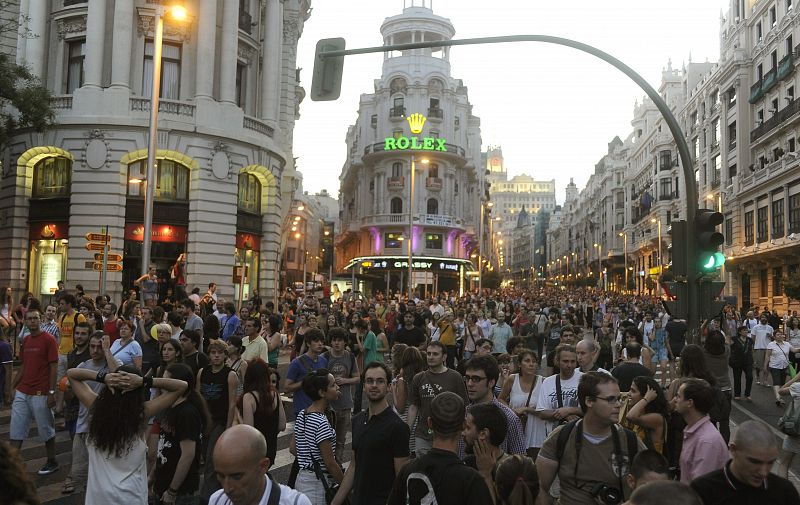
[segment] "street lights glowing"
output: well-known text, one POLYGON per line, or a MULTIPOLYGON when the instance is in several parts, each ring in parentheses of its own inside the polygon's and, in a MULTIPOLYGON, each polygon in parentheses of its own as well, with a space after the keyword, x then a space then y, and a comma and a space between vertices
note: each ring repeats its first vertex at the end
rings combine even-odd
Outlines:
POLYGON ((177 21, 184 21, 188 16, 187 9, 182 5, 178 4, 171 7, 170 11, 171 17, 177 21))

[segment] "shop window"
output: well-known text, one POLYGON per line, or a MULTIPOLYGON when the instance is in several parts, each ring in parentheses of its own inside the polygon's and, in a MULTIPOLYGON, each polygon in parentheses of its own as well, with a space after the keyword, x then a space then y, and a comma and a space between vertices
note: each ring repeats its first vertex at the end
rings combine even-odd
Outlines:
POLYGON ((402 246, 402 242, 400 239, 404 234, 397 232, 393 232, 391 233, 385 233, 385 248, 399 248, 402 246))
MULTIPOLYGON (((180 96, 180 88, 182 45, 174 43, 164 42, 162 48, 162 60, 160 90, 159 98, 177 100, 180 96)), ((153 57, 154 45, 152 40, 146 40, 145 44, 144 67, 143 73, 142 96, 146 97, 150 97, 152 89, 153 69, 153 57)))
POLYGON ((82 87, 84 80, 84 65, 86 49, 85 39, 79 39, 68 42, 67 47, 67 56, 68 60, 67 65, 67 81, 66 94, 72 94, 76 88, 82 87))
POLYGON ((425 247, 428 249, 433 249, 440 250, 442 247, 442 234, 426 234, 425 247))
POLYGON ((396 197, 391 199, 390 206, 390 212, 393 214, 401 214, 403 211, 403 206, 402 199, 398 197, 396 197))
POLYGON ((438 213, 438 202, 439 201, 434 198, 430 198, 427 202, 427 214, 433 215, 437 215, 438 213))
MULTIPOLYGON (((157 184, 155 190, 155 199, 169 201, 188 201, 189 169, 185 166, 172 160, 158 159, 156 165, 156 174, 157 184)), ((128 196, 137 197, 144 197, 147 183, 145 179, 147 160, 142 160, 129 165, 128 196)))
POLYGON ((261 194, 262 188, 260 180, 254 174, 248 173, 243 173, 239 175, 238 186, 238 209, 255 214, 261 214, 261 194))
POLYGON ((49 157, 41 160, 34 167, 32 194, 32 198, 54 198, 69 197, 70 191, 72 161, 67 158, 59 157, 49 157))

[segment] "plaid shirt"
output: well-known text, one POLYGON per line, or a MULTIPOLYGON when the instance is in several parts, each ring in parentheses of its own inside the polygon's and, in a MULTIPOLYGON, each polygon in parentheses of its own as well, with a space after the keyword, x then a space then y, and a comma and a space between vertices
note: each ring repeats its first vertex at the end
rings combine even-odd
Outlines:
MULTIPOLYGON (((61 337, 59 328, 55 320, 52 322, 42 322, 40 327, 41 331, 47 332, 54 336, 57 343, 60 343, 60 339, 61 337)), ((29 330, 27 326, 23 325, 22 329, 18 335, 18 339, 21 343, 26 336, 30 334, 29 330)))

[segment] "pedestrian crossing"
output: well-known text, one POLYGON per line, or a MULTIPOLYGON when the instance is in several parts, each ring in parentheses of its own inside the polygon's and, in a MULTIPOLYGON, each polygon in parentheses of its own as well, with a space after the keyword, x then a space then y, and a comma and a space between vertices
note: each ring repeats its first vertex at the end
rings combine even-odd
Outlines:
MULTIPOLYGON (((46 462, 46 453, 44 444, 38 440, 38 431, 34 422, 31 426, 27 440, 22 444, 21 455, 27 472, 33 479, 42 504, 53 505, 63 505, 76 503, 74 497, 62 494, 62 486, 71 466, 71 451, 72 443, 68 433, 64 428, 63 418, 56 418, 56 458, 60 467, 58 471, 46 476, 40 476, 36 473, 46 462)), ((290 439, 294 429, 294 421, 288 421, 286 428, 278 437, 278 448, 275 459, 270 469, 270 474, 279 482, 287 483, 292 463, 294 459, 289 450, 290 439)), ((3 406, 0 410, 0 438, 8 441, 10 422, 10 408, 3 406)), ((343 464, 346 468, 350 460, 351 434, 347 433, 346 445, 343 464)), ((291 404, 287 404, 287 411, 291 413, 291 404)))

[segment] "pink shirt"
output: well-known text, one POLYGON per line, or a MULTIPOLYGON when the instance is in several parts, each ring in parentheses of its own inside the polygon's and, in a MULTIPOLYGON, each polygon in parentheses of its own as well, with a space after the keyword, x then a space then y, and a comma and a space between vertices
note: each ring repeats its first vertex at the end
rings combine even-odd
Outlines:
POLYGON ((685 427, 682 450, 680 457, 681 482, 688 484, 696 478, 724 467, 730 457, 727 445, 718 430, 710 421, 709 417, 705 416, 693 425, 685 427))

